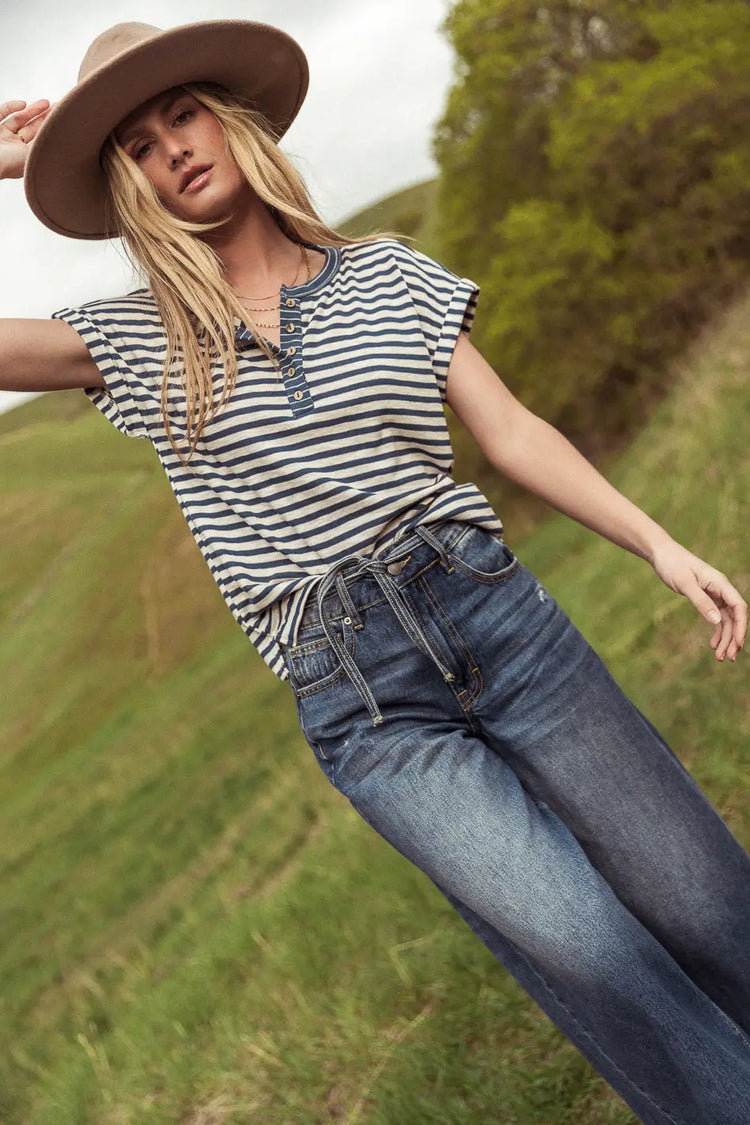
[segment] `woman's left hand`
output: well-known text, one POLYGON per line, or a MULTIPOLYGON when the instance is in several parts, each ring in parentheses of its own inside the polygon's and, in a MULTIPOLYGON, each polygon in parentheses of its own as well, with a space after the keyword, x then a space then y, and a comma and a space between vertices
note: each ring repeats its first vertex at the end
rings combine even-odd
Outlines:
POLYGON ((651 564, 658 577, 672 590, 687 597, 697 609, 715 628, 710 644, 716 649, 716 660, 723 660, 726 653, 733 662, 738 651, 743 646, 747 628, 748 604, 724 574, 673 540, 656 548, 651 564))

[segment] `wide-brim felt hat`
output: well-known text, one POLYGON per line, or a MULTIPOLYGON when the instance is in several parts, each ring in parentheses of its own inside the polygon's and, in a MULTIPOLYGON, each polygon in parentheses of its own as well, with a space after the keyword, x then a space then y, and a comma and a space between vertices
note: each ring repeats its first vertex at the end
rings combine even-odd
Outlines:
POLYGON ((50 109, 30 147, 24 174, 24 189, 30 208, 45 226, 67 237, 93 240, 117 237, 117 231, 107 229, 104 205, 106 186, 100 159, 101 146, 119 122, 142 103, 165 90, 188 82, 213 81, 249 99, 268 121, 274 138, 280 140, 298 113, 308 90, 309 72, 306 57, 298 43, 282 29, 254 21, 222 20, 192 23, 166 30, 138 22, 120 23, 100 34, 91 44, 80 66, 77 85, 50 109))

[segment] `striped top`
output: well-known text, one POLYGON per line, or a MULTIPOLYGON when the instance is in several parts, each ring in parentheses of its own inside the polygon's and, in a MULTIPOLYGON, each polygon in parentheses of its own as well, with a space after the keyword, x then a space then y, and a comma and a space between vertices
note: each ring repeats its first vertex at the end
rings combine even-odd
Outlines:
MULTIPOLYGON (((481 491, 472 483, 459 485, 452 479, 453 455, 444 410, 448 368, 459 331, 470 332, 480 288, 428 256, 391 238, 340 247, 305 244, 325 253, 325 266, 307 284, 281 288, 281 348, 272 345, 284 373, 281 379, 243 322, 235 317, 238 375, 232 397, 204 430, 187 467, 182 465, 170 444, 160 414, 162 370, 168 341, 150 288, 53 312, 79 332, 107 385, 85 389, 85 394, 113 425, 125 435, 151 440, 189 527, 232 614, 273 672, 287 679, 281 643, 293 646, 307 597, 332 564, 353 552, 372 555, 418 524, 456 518, 501 532, 504 527, 481 491)), ((170 383, 169 415, 176 441, 186 456, 185 396, 177 372, 170 383)), ((218 360, 213 373, 215 402, 221 391, 223 373, 218 360)))

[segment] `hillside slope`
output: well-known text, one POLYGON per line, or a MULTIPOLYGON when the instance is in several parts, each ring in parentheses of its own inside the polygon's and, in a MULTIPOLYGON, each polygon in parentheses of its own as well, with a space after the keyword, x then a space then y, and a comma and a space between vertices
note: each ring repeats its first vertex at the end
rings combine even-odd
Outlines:
MULTIPOLYGON (((458 919, 428 881, 376 836, 326 783, 298 731, 292 696, 254 654, 217 591, 149 445, 119 436, 77 392, 45 396, 0 419, 0 511, 4 533, 0 588, 0 888, 3 918, 0 1118, 9 1125, 304 1123, 478 1125, 498 1116, 518 1125, 625 1125, 636 1120, 458 919)), ((747 747, 750 694, 744 650, 735 665, 714 662, 709 630, 690 605, 664 587, 646 564, 554 512, 523 541, 506 520, 506 538, 593 643, 624 688, 665 735, 743 843, 750 844, 750 778, 747 747)), ((750 296, 735 305, 696 349, 671 394, 608 478, 681 541, 726 572, 747 597, 750 592, 750 538, 743 512, 750 489, 750 383, 750 296)))

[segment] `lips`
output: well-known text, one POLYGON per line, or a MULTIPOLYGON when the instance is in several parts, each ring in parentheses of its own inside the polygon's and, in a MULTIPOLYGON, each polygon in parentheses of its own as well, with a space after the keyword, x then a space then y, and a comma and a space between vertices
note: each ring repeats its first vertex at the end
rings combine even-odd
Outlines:
POLYGON ((184 192, 189 183, 199 175, 212 167, 211 165, 195 165, 188 169, 187 169, 182 178, 180 185, 180 193, 184 192))

